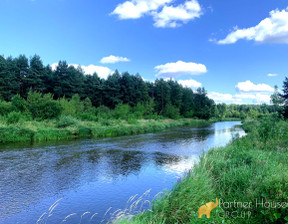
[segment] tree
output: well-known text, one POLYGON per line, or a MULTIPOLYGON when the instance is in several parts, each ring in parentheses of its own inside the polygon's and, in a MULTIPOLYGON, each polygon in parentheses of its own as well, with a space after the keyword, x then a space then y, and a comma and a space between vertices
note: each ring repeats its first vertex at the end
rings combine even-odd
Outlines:
POLYGON ((171 97, 170 91, 171 91, 170 87, 168 83, 162 79, 158 80, 158 78, 155 82, 156 93, 155 98, 156 106, 156 110, 160 116, 161 115, 162 115, 165 109, 166 105, 171 104, 171 100, 170 95, 171 97))
POLYGON ((23 78, 23 87, 24 89, 23 91, 23 95, 26 99, 29 90, 43 92, 44 89, 43 78, 41 78, 45 76, 45 70, 42 62, 39 56, 38 55, 34 55, 30 60, 30 65, 29 69, 27 73, 23 78))
POLYGON ((278 87, 279 86, 275 85, 274 90, 274 92, 270 97, 271 100, 270 100, 274 107, 275 112, 279 112, 277 113, 281 114, 283 113, 283 109, 285 109, 281 106, 283 106, 284 100, 281 96, 279 92, 278 87))
POLYGON ((117 70, 111 75, 110 75, 104 83, 103 88, 103 104, 108 107, 114 109, 117 104, 122 103, 121 97, 122 99, 120 80, 121 80, 121 76, 119 72, 117 70))
POLYGON ((103 101, 103 93, 102 95, 103 89, 103 83, 102 81, 96 73, 92 74, 94 75, 86 75, 84 78, 84 85, 83 89, 85 90, 84 93, 85 97, 88 97, 91 101, 93 106, 97 107, 101 105, 103 101))

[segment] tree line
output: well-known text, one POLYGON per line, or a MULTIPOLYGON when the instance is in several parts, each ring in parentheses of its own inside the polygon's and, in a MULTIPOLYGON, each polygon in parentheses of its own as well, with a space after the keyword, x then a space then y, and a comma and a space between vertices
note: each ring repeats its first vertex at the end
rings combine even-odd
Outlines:
POLYGON ((68 65, 67 61, 59 61, 58 65, 54 71, 50 65, 44 65, 39 55, 32 56, 28 59, 24 54, 14 58, 12 57, 5 58, 0 55, 0 99, 7 101, 11 101, 13 97, 18 96, 26 100, 28 99, 29 92, 39 93, 43 95, 48 94, 52 95, 48 97, 50 102, 52 97, 55 101, 64 98, 69 101, 76 93, 83 102, 87 98, 94 107, 104 106, 110 109, 114 109, 119 104, 126 104, 131 107, 135 107, 140 104, 145 105, 149 104, 155 114, 171 118, 184 117, 195 117, 207 119, 215 115, 215 104, 213 100, 208 98, 206 90, 201 87, 194 92, 191 88, 186 88, 173 80, 166 81, 162 79, 158 79, 153 82, 144 81, 140 75, 132 75, 127 72, 120 74, 117 70, 106 79, 101 79, 96 73, 92 74, 85 74, 80 66, 77 68, 68 65))
MULTIPOLYGON (((62 102, 60 106, 50 111, 65 110, 65 105, 75 96, 71 104, 77 99, 75 105, 81 102, 91 105, 106 114, 108 110, 113 110, 119 105, 127 105, 135 111, 142 110, 142 114, 151 116, 151 114, 175 119, 181 117, 191 118, 196 117, 203 119, 208 119, 215 116, 217 119, 232 118, 237 118, 244 119, 248 117, 255 118, 267 113, 278 112, 286 116, 288 111, 286 106, 288 101, 288 78, 284 79, 283 90, 283 94, 280 94, 277 87, 271 97, 272 105, 263 104, 257 105, 215 104, 213 100, 208 98, 205 88, 198 88, 195 92, 190 88, 186 88, 173 80, 168 80, 158 79, 153 82, 144 81, 140 75, 132 75, 127 72, 120 74, 117 70, 106 79, 100 78, 96 73, 92 74, 85 74, 81 67, 76 68, 68 65, 67 61, 60 61, 54 71, 49 64, 44 66, 40 56, 34 55, 28 59, 25 55, 21 55, 15 58, 11 57, 5 58, 0 55, 0 100, 9 102, 23 109, 23 103, 25 100, 30 106, 30 110, 34 111, 36 115, 49 110, 55 104, 55 100, 62 102), (41 103, 30 103, 39 101, 42 95, 41 103), (37 107, 40 105, 44 106, 41 110, 37 107), (43 112, 36 112, 36 108, 43 112), (31 100, 36 97, 38 100, 31 100)), ((0 114, 5 115, 9 112, 7 104, 1 102, 0 114)), ((121 110, 125 107, 118 106, 117 110, 121 110)), ((125 111, 131 111, 126 107, 125 111)), ((42 117, 52 116, 44 115, 42 117)), ((21 111, 18 107, 17 111, 21 111)))

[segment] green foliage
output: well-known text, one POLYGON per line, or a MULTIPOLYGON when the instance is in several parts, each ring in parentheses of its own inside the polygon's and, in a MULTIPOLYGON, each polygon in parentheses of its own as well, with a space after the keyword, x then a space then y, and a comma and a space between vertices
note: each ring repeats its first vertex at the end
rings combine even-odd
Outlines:
POLYGON ((97 109, 95 108, 91 108, 86 111, 77 115, 76 117, 81 120, 84 121, 98 121, 98 117, 96 116, 97 112, 97 109))
POLYGON ((131 109, 129 105, 125 104, 118 104, 113 111, 113 117, 116 119, 121 119, 126 120, 130 116, 129 113, 131 109))
POLYGON ((63 128, 74 125, 77 123, 77 120, 71 116, 69 115, 67 116, 61 116, 57 122, 57 125, 55 125, 59 128, 63 128))
POLYGON ((19 122, 21 117, 21 112, 17 112, 13 111, 14 112, 9 113, 7 117, 6 122, 8 124, 14 124, 19 122))
POLYGON ((76 110, 72 104, 64 97, 62 98, 60 98, 59 101, 58 101, 62 109, 62 115, 66 116, 68 115, 72 115, 72 116, 76 115, 76 110))
POLYGON ((54 101, 52 96, 51 94, 47 94, 42 97, 41 93, 29 91, 27 99, 28 108, 31 114, 33 119, 53 119, 59 117, 61 113, 62 109, 60 105, 55 101, 54 101))
POLYGON ((152 209, 131 217, 128 221, 125 217, 116 223, 187 223, 237 223, 241 224, 252 223, 287 223, 288 219, 288 213, 287 208, 281 208, 273 206, 273 203, 288 201, 287 187, 288 173, 288 163, 287 159, 288 147, 288 122, 281 120, 277 114, 272 114, 258 119, 245 121, 244 127, 249 127, 250 132, 247 136, 236 139, 226 147, 211 149, 207 154, 202 156, 199 164, 195 165, 184 177, 178 180, 178 182, 171 191, 165 192, 163 196, 152 202, 152 209), (210 219, 203 217, 199 220, 197 212, 200 206, 211 201, 215 201, 216 197, 223 202, 229 203, 229 206, 218 207, 212 210, 210 219), (245 209, 240 206, 234 205, 234 201, 243 203, 248 202, 252 203, 250 209, 245 209), (270 202, 270 208, 266 208, 259 205, 256 208, 256 200, 260 203, 270 202))
POLYGON ((101 119, 108 119, 112 118, 112 114, 111 110, 107 107, 103 105, 102 105, 97 108, 96 109, 96 116, 101 119))
POLYGON ((11 112, 13 109, 11 102, 7 102, 3 101, 0 100, 0 115, 3 116, 4 116, 11 112))
POLYGON ((84 104, 85 103, 81 102, 80 97, 78 94, 74 94, 76 95, 73 95, 69 103, 70 103, 73 108, 74 108, 75 112, 76 115, 82 113, 84 110, 84 104))
POLYGON ((27 109, 27 102, 22 98, 20 98, 22 97, 18 94, 14 96, 11 101, 13 107, 15 111, 25 112, 27 109))
POLYGON ((10 142, 27 141, 32 141, 35 133, 31 130, 26 128, 17 127, 13 127, 9 126, 10 127, 0 127, 0 143, 6 142, 10 142))
POLYGON ((166 117, 173 119, 178 119, 180 116, 179 108, 177 108, 177 107, 170 104, 169 104, 167 105, 166 105, 163 115, 166 117))
MULTIPOLYGON (((157 80, 154 82, 145 82, 139 74, 132 75, 127 72, 120 74, 117 70, 105 80, 100 78, 96 73, 92 74, 85 74, 79 65, 78 69, 70 65, 65 61, 60 61, 54 71, 50 66, 44 66, 41 58, 37 55, 32 56, 29 60, 24 54, 16 58, 9 57, 9 58, 0 57, 0 98, 9 101, 18 94, 14 101, 15 110, 22 111, 31 111, 33 119, 50 119, 59 115, 50 113, 52 110, 48 113, 42 116, 43 110, 39 108, 35 109, 31 109, 31 103, 35 100, 41 102, 39 98, 44 94, 51 93, 54 99, 58 99, 63 111, 62 115, 69 115, 79 117, 79 114, 87 111, 92 107, 106 106, 110 109, 114 109, 119 104, 128 104, 131 108, 138 107, 135 111, 135 117, 139 119, 154 116, 153 112, 161 116, 164 114, 166 106, 169 105, 179 109, 180 116, 191 117, 193 110, 193 116, 208 119, 213 116, 214 104, 208 97, 204 89, 195 93, 190 88, 185 88, 175 81, 171 80, 166 81, 162 79, 157 80), (139 105, 145 105, 144 111, 140 111, 139 105), (36 93, 33 100, 29 92, 36 93), (28 99, 26 106, 24 101, 20 99, 28 99), (60 99, 65 97, 68 100, 60 99)), ((58 107, 49 102, 47 106, 42 103, 41 107, 50 108, 54 108, 58 112, 58 107)), ((87 113, 82 119, 89 119, 87 113)), ((109 117, 103 116, 105 120, 109 117)), ((172 117, 170 112, 168 117, 172 117)), ((92 115, 91 119, 95 119, 92 115)))
POLYGON ((84 109, 84 111, 90 110, 92 108, 92 104, 91 100, 87 97, 87 99, 86 97, 83 103, 84 109))

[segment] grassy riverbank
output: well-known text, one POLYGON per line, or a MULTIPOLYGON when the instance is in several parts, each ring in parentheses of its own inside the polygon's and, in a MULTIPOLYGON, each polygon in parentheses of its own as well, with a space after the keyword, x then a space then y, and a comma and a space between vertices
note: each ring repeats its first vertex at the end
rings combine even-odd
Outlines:
POLYGON ((129 221, 122 219, 119 223, 199 223, 288 223, 288 205, 283 203, 288 203, 288 162, 287 158, 288 148, 288 122, 279 120, 276 116, 271 115, 260 120, 254 120, 246 121, 243 126, 245 130, 249 132, 248 135, 240 139, 236 139, 226 147, 212 149, 206 155, 202 156, 200 163, 193 168, 191 172, 187 173, 179 183, 177 183, 171 191, 167 192, 160 198, 152 203, 152 210, 148 211, 135 216, 129 221), (200 206, 211 201, 215 201, 216 196, 221 203, 218 207, 212 210, 210 219, 203 217, 199 220, 197 212, 200 206), (239 203, 234 205, 234 201, 239 203), (248 201, 248 205, 243 203, 248 201))
POLYGON ((52 140, 69 139, 81 137, 90 137, 97 138, 119 136, 162 131, 169 128, 179 126, 204 127, 208 126, 212 123, 206 120, 186 119, 180 119, 176 120, 168 119, 152 120, 154 119, 146 120, 134 120, 130 121, 120 120, 104 120, 96 122, 94 121, 82 121, 70 116, 63 116, 56 120, 32 121, 21 121, 8 125, 6 121, 0 120, 0 143, 28 141, 43 141, 52 140))

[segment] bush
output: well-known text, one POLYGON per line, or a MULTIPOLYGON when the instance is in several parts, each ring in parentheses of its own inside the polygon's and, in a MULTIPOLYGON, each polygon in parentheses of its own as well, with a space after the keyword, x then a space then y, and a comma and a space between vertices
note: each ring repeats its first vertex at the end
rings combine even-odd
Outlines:
POLYGON ((92 103, 90 99, 90 98, 87 97, 84 101, 83 103, 84 107, 84 111, 87 111, 91 109, 92 107, 92 103))
POLYGON ((162 114, 166 117, 173 119, 178 119, 180 116, 179 108, 176 107, 170 104, 169 104, 165 107, 164 114, 162 114))
POLYGON ((117 104, 113 112, 113 117, 116 119, 121 119, 125 120, 128 119, 129 113, 131 109, 131 107, 127 104, 117 104))
POLYGON ((76 113, 76 110, 72 104, 64 97, 62 98, 58 101, 62 108, 62 115, 66 116, 68 115, 72 115, 73 117, 76 113))
POLYGON ((31 130, 24 128, 14 127, 10 127, 0 127, 0 142, 8 142, 27 141, 31 141, 33 140, 34 132, 31 130))
POLYGON ((11 101, 12 105, 14 110, 17 111, 23 112, 27 110, 27 102, 22 98, 20 98, 22 97, 18 94, 14 96, 11 101))
POLYGON ((69 103, 71 104, 75 111, 76 115, 83 112, 84 110, 84 104, 85 103, 81 102, 80 97, 78 94, 74 94, 76 95, 73 95, 69 103))
POLYGON ((33 119, 37 118, 40 119, 52 119, 57 118, 61 115, 62 108, 57 102, 53 100, 53 98, 52 94, 47 94, 42 97, 40 92, 33 92, 29 91, 27 101, 29 109, 31 113, 33 119))
POLYGON ((111 110, 107 107, 102 105, 98 107, 95 112, 97 117, 101 119, 110 119, 111 117, 111 112, 112 114, 111 110))
POLYGON ((20 112, 16 112, 14 111, 10 113, 9 113, 6 119, 6 123, 9 124, 11 124, 18 123, 21 117, 21 113, 20 112))
POLYGON ((79 126, 78 129, 78 133, 77 135, 81 137, 91 137, 92 135, 92 130, 89 128, 83 126, 79 126))
POLYGON ((11 102, 1 101, 0 102, 0 115, 4 116, 8 114, 13 111, 13 108, 11 102))
POLYGON ((79 119, 83 121, 98 121, 98 117, 96 115, 96 108, 91 108, 86 111, 77 115, 77 119, 79 119))
POLYGON ((77 120, 72 117, 73 116, 67 115, 69 116, 61 116, 57 122, 57 124, 56 124, 58 128, 63 128, 74 125, 77 123, 77 120))

